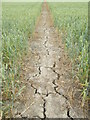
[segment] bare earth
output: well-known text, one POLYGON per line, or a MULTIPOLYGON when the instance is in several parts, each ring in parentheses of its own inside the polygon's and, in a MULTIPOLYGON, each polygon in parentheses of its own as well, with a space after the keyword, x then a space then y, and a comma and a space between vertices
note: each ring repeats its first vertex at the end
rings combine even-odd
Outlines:
POLYGON ((41 15, 39 19, 39 22, 36 28, 35 33, 35 34, 32 40, 30 40, 29 47, 29 52, 24 61, 23 69, 21 78, 24 83, 26 86, 26 88, 19 101, 15 102, 14 113, 14 117, 18 117, 23 118, 21 117, 36 118, 42 119, 49 118, 83 118, 84 114, 83 110, 80 106, 79 99, 80 93, 74 90, 78 90, 79 90, 78 85, 77 83, 73 83, 70 73, 71 69, 71 64, 69 59, 68 56, 64 50, 64 46, 57 32, 52 23, 52 19, 51 18, 50 13, 46 4, 43 4, 41 15), (77 89, 76 88, 77 85, 77 89))

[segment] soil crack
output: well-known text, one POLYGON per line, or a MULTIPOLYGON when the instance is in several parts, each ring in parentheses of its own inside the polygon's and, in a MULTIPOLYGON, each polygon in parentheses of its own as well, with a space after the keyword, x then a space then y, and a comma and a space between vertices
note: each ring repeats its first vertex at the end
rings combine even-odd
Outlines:
POLYGON ((67 111, 67 115, 71 120, 75 120, 70 116, 70 108, 68 108, 67 111))
POLYGON ((55 70, 52 66, 51 69, 57 76, 57 80, 59 80, 60 76, 61 75, 57 72, 55 70))
POLYGON ((46 102, 45 98, 42 97, 43 101, 44 101, 43 106, 43 113, 44 117, 43 120, 47 119, 46 118, 46 102))
POLYGON ((38 70, 39 68, 39 75, 41 75, 41 67, 39 66, 38 70))
POLYGON ((65 96, 65 95, 60 93, 60 92, 57 91, 58 86, 55 81, 57 80, 53 80, 52 84, 53 83, 55 85, 54 90, 56 93, 62 96, 67 100, 69 99, 65 96))
POLYGON ((35 91, 34 95, 35 94, 39 94, 40 96, 40 94, 37 89, 37 88, 32 85, 34 84, 31 84, 31 86, 35 91))

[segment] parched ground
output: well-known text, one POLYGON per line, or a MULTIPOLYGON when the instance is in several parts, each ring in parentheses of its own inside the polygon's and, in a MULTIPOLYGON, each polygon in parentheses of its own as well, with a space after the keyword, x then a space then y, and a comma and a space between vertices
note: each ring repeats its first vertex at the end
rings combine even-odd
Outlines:
POLYGON ((24 61, 24 63, 22 73, 22 80, 26 86, 26 88, 19 101, 15 102, 14 109, 14 117, 18 117, 23 118, 21 117, 36 118, 42 119, 49 118, 71 118, 69 119, 76 118, 84 118, 85 116, 83 110, 80 106, 80 95, 77 91, 81 90, 79 89, 79 85, 76 81, 75 84, 72 79, 70 74, 71 70, 71 64, 68 56, 64 50, 64 46, 57 32, 52 23, 52 21, 50 13, 48 9, 47 4, 43 3, 42 10, 38 25, 37 26, 35 32, 35 34, 32 40, 30 40, 29 47, 29 52, 24 61))

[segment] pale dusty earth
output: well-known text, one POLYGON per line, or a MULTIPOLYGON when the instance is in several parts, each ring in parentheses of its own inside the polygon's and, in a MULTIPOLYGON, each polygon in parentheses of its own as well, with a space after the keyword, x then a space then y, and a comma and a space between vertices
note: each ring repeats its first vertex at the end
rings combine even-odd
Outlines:
POLYGON ((22 117, 31 118, 45 119, 48 118, 67 118, 71 119, 76 118, 84 118, 85 116, 84 110, 81 108, 80 95, 80 87, 78 82, 74 82, 72 79, 71 74, 71 63, 62 43, 61 39, 56 29, 54 28, 51 15, 49 10, 47 4, 44 3, 42 7, 42 11, 37 25, 35 31, 34 36, 33 38, 29 40, 29 51, 23 63, 22 75, 21 76, 22 83, 24 83, 26 87, 24 91, 18 100, 15 102, 13 112, 13 116, 16 118, 24 118, 22 117))

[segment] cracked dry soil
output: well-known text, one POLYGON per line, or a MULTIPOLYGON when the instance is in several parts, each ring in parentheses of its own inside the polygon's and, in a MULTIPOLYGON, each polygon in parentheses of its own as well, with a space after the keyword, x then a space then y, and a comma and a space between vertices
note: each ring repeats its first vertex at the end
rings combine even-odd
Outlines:
POLYGON ((53 25, 53 24, 49 10, 47 4, 44 3, 42 7, 42 11, 40 16, 38 25, 36 27, 34 36, 31 41, 30 39, 29 46, 29 52, 24 61, 22 73, 22 78, 21 76, 22 81, 26 86, 26 88, 19 100, 15 102, 14 109, 14 116, 15 118, 19 117, 21 118, 25 117, 30 118, 36 118, 40 119, 51 118, 67 118, 71 119, 76 118, 85 118, 84 113, 81 107, 77 96, 75 99, 75 96, 77 92, 74 90, 78 90, 80 88, 75 88, 75 82, 74 85, 70 76, 71 65, 68 56, 65 52, 64 49, 64 45, 63 45, 59 36, 53 25))

